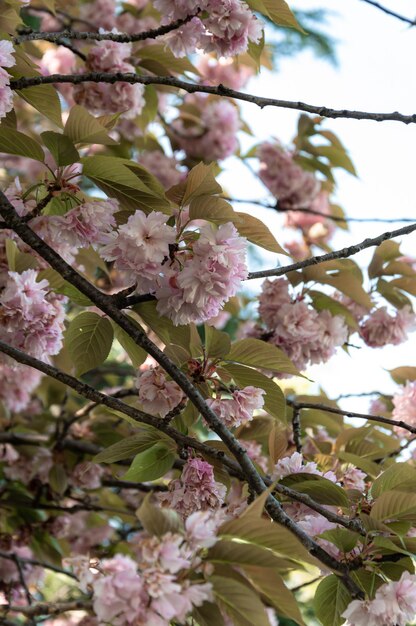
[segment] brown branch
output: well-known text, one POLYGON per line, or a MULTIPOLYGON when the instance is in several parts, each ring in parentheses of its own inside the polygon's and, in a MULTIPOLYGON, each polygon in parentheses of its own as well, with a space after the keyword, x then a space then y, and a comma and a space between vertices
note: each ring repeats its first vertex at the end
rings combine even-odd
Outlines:
POLYGON ((293 437, 297 453, 302 453, 301 430, 300 413, 300 409, 296 406, 294 406, 293 409, 292 423, 293 437))
POLYGON ((415 26, 416 25, 416 21, 408 18, 389 9, 388 8, 381 5, 373 0, 361 0, 363 1, 372 6, 373 6, 386 14, 396 18, 403 22, 407 23, 411 26, 415 26))
POLYGON ((300 410, 305 409, 315 409, 324 411, 335 414, 342 415, 346 417, 364 419, 401 428, 406 430, 413 434, 416 434, 416 427, 411 426, 403 421, 390 419, 382 416, 377 416, 355 412, 349 411, 342 409, 332 407, 321 403, 305 402, 299 402, 288 399, 285 399, 288 405, 300 410))
POLYGON ((160 26, 158 28, 133 34, 108 32, 106 33, 75 31, 70 29, 66 29, 56 32, 33 32, 20 35, 13 38, 13 44, 18 45, 27 41, 36 41, 41 40, 61 45, 59 40, 63 38, 71 40, 78 40, 111 41, 121 43, 131 43, 148 39, 154 39, 167 34, 179 28, 191 20, 198 14, 199 10, 193 14, 169 24, 160 26))
POLYGON ((347 258, 356 254, 369 247, 379 246, 382 242, 399 236, 409 234, 416 230, 416 223, 391 231, 386 232, 374 238, 367 238, 361 242, 329 253, 308 258, 302 261, 276 268, 249 273, 248 280, 252 279, 281 276, 287 273, 332 260, 347 258))
MULTIPOLYGON (((339 110, 333 109, 323 106, 312 105, 298 101, 292 101, 269 98, 248 94, 227 88, 222 85, 212 86, 191 83, 169 76, 147 76, 130 73, 108 73, 90 72, 82 74, 55 74, 47 76, 26 77, 10 80, 10 87, 14 90, 22 90, 35 85, 61 83, 80 84, 86 82, 102 82, 112 84, 119 82, 125 82, 133 84, 154 85, 162 85, 174 87, 190 93, 205 93, 234 99, 249 102, 263 108, 267 106, 304 111, 316 115, 329 118, 340 118, 378 121, 397 121, 407 124, 416 123, 416 114, 407 115, 398 112, 386 113, 380 113, 349 110, 345 109, 339 110)), ((115 34, 107 33, 108 37, 115 34)))

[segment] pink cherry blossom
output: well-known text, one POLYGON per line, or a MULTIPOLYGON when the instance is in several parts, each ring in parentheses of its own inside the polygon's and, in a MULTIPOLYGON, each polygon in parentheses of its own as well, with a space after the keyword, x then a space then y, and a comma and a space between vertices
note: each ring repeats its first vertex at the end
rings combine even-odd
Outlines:
POLYGON ((49 284, 47 280, 37 281, 37 272, 33 270, 27 270, 19 274, 15 272, 9 272, 9 279, 0 297, 1 310, 0 323, 0 335, 3 340, 35 357, 48 361, 50 356, 58 353, 62 346, 65 313, 61 301, 48 290, 49 284))
POLYGON ((253 74, 253 69, 246 65, 236 63, 231 59, 222 58, 218 60, 208 55, 203 55, 197 66, 203 78, 203 83, 214 85, 222 84, 235 90, 239 90, 246 84, 248 80, 253 74))
POLYGON ((342 617, 346 618, 348 626, 388 626, 384 621, 380 621, 373 612, 373 604, 368 600, 364 601, 358 600, 353 600, 348 606, 346 610, 343 612, 342 617))
POLYGON ((59 232, 60 239, 66 243, 69 248, 79 248, 91 245, 95 246, 106 243, 111 239, 109 235, 116 224, 116 220, 114 214, 120 209, 117 201, 113 199, 99 200, 91 202, 86 202, 70 210, 63 216, 52 216, 50 219, 55 229, 59 232))
POLYGON ((20 455, 14 447, 10 443, 0 444, 0 463, 10 463, 14 462, 18 460, 20 455))
POLYGON ((216 531, 220 523, 220 521, 213 511, 206 510, 204 511, 197 511, 188 516, 185 521, 186 541, 193 549, 206 548, 212 547, 217 542, 216 531))
POLYGON ((263 398, 264 390, 250 386, 234 391, 231 395, 231 399, 208 399, 207 403, 228 428, 234 428, 247 423, 253 419, 253 414, 255 410, 262 408, 264 402, 263 398))
POLYGON ((175 574, 184 569, 189 569, 191 566, 190 555, 182 535, 169 532, 160 537, 153 536, 140 541, 139 548, 139 559, 141 570, 149 567, 156 568, 167 571, 171 574, 175 574))
POLYGON ((239 0, 209 0, 208 17, 204 22, 211 37, 209 45, 205 47, 205 51, 212 51, 216 52, 218 56, 229 57, 244 53, 247 49, 249 41, 254 43, 258 43, 262 34, 262 24, 254 15, 247 5, 239 0))
POLYGON ((366 477, 366 473, 362 471, 357 468, 350 466, 342 474, 341 479, 345 488, 348 489, 354 489, 364 493, 366 486, 365 481, 366 477))
POLYGON ((259 174, 260 178, 265 185, 279 201, 279 205, 282 209, 307 208, 309 207, 320 191, 320 184, 313 174, 302 169, 293 159, 294 155, 287 151, 277 143, 273 144, 266 142, 259 147, 258 152, 258 156, 260 160, 260 169, 259 174))
POLYGON ((360 326, 360 334, 366 344, 372 348, 382 347, 388 344, 399 345, 408 339, 408 332, 416 329, 416 315, 411 311, 409 306, 406 306, 397 311, 395 316, 389 314, 386 307, 379 308, 368 317, 360 326))
POLYGON ((232 223, 224 223, 215 231, 211 225, 201 226, 199 239, 193 245, 192 254, 184 260, 183 269, 161 283, 161 287, 156 291, 157 309, 162 315, 167 315, 176 324, 185 324, 193 321, 200 323, 217 315, 225 302, 237 293, 242 281, 247 277, 246 252, 246 240, 240 236, 232 223))
POLYGON ((298 452, 294 452, 290 457, 288 456, 281 459, 275 465, 272 475, 273 479, 281 480, 283 478, 291 474, 301 473, 320 474, 320 473, 315 462, 309 462, 303 463, 303 456, 298 452))
POLYGON ((242 444, 244 448, 245 448, 250 459, 254 462, 261 468, 263 472, 267 473, 268 469, 268 461, 267 457, 263 454, 262 450, 262 446, 257 441, 251 440, 243 440, 242 444))
POLYGON ((136 383, 138 390, 138 398, 144 410, 164 417, 184 399, 184 394, 180 387, 173 381, 167 379, 163 371, 160 367, 155 367, 139 372, 136 383))
POLYGON ((10 76, 2 67, 12 67, 15 63, 15 59, 13 55, 14 49, 13 44, 7 40, 1 40, 0 43, 0 118, 3 118, 13 107, 13 93, 9 86, 10 82, 10 76))
MULTIPOLYGON (((395 394, 393 398, 393 402, 394 408, 393 407, 392 417, 397 420, 403 421, 410 426, 416 426, 416 381, 411 381, 404 386, 399 393, 395 394)), ((395 426, 394 429, 396 433, 402 437, 412 437, 411 433, 399 427, 395 426)))
POLYGON ((240 123, 236 107, 228 101, 219 99, 208 98, 205 94, 195 94, 185 97, 185 104, 195 107, 200 112, 200 123, 193 126, 185 125, 180 118, 173 122, 173 129, 175 133, 175 140, 182 149, 191 157, 209 162, 224 159, 234 153, 238 145, 237 134, 240 127, 240 123))
MULTIPOLYGON (((8 584, 13 583, 20 583, 20 578, 19 571, 14 561, 12 560, 0 557, 0 581, 8 584)), ((26 546, 22 546, 14 545, 10 551, 7 552, 23 559, 33 558, 32 550, 26 546)), ((40 572, 39 568, 34 568, 33 565, 21 562, 21 566, 23 569, 25 579, 29 584, 35 578, 36 580, 36 574, 40 572)))
POLYGON ((168 216, 159 212, 153 212, 146 216, 141 210, 137 210, 134 214, 129 217, 127 223, 120 226, 117 231, 112 234, 112 240, 100 250, 101 256, 108 261, 115 261, 115 268, 126 272, 132 283, 137 283, 137 293, 145 293, 155 290, 160 279, 160 275, 163 269, 162 264, 169 258, 169 245, 174 243, 176 238, 175 229, 167 225, 168 216))
POLYGON ((32 393, 39 384, 42 378, 43 374, 37 370, 27 366, 13 363, 0 362, 0 399, 8 410, 12 412, 24 411, 28 406, 30 402, 32 393))
POLYGON ((219 508, 224 501, 226 491, 226 487, 214 479, 213 467, 209 463, 197 458, 193 458, 188 460, 182 472, 180 479, 176 479, 170 482, 169 487, 169 492, 160 494, 159 498, 163 505, 174 509, 184 518, 189 517, 192 513, 202 510, 214 510, 219 508))
POLYGON ((27 485, 32 479, 36 478, 45 483, 48 483, 49 473, 53 465, 52 455, 49 449, 40 447, 30 456, 20 454, 19 458, 11 462, 8 466, 4 467, 4 475, 11 480, 19 481, 27 485))
POLYGON ((262 285, 262 290, 259 299, 259 314, 269 329, 274 329, 279 322, 279 312, 282 305, 291 303, 291 297, 289 293, 289 283, 286 277, 272 280, 266 279, 262 285))
POLYGON ((85 489, 98 489, 101 485, 101 478, 104 473, 104 469, 95 463, 86 461, 76 465, 70 476, 70 481, 73 486, 85 489))
POLYGON ((179 28, 167 34, 164 38, 165 44, 171 50, 175 57, 180 58, 184 57, 195 52, 197 48, 205 48, 209 39, 206 34, 206 30, 203 23, 198 17, 194 17, 188 22, 179 28))
POLYGON ((144 152, 139 156, 138 161, 141 164, 157 178, 165 189, 167 189, 181 182, 183 176, 178 167, 178 162, 175 157, 167 157, 162 151, 154 150, 155 151, 144 152))
POLYGON ((115 14, 116 8, 116 4, 115 0, 93 0, 95 1, 80 5, 81 11, 81 17, 93 23, 98 30, 99 27, 108 31, 111 31, 115 26, 116 19, 115 14))

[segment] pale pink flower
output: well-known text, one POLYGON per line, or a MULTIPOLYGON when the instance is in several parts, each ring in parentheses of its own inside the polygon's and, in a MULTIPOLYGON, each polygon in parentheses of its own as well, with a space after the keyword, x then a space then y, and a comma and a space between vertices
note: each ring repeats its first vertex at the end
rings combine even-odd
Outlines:
POLYGON ((115 18, 116 4, 115 0, 94 0, 93 2, 89 2, 81 5, 81 17, 91 22, 96 25, 97 30, 100 28, 110 31, 115 27, 116 17, 115 18))
POLYGON ((298 452, 294 452, 290 457, 288 456, 281 459, 276 463, 271 478, 280 480, 286 476, 298 473, 321 474, 317 468, 317 464, 314 462, 309 462, 303 463, 303 456, 298 452))
POLYGON ((132 54, 132 43, 120 43, 107 40, 97 42, 98 43, 89 49, 86 63, 91 70, 99 72, 108 72, 120 70, 132 54))
POLYGON ((284 245, 285 248, 289 253, 295 262, 303 260, 310 256, 310 250, 303 240, 301 241, 296 241, 286 242, 284 245))
MULTIPOLYGON (((393 396, 393 401, 394 409, 393 407, 392 417, 397 420, 403 421, 410 426, 416 426, 416 381, 410 381, 401 390, 401 391, 393 396)), ((403 437, 412 437, 411 433, 402 428, 395 426, 394 431, 399 435, 403 437)))
POLYGON ((47 280, 37 281, 37 271, 29 269, 19 274, 15 272, 9 272, 9 279, 0 297, 1 310, 0 325, 0 335, 3 340, 37 358, 48 361, 50 356, 58 353, 62 347, 65 312, 62 303, 55 294, 49 291, 49 284, 47 280))
MULTIPOLYGON (((126 11, 116 16, 116 27, 118 31, 129 34, 141 33, 149 31, 157 28, 158 24, 157 20, 153 17, 151 15, 143 16, 139 18, 134 14, 128 11, 126 11)), ((141 47, 147 45, 150 43, 149 39, 143 39, 136 43, 141 47)))
POLYGON ((14 49, 12 42, 5 39, 0 41, 0 67, 11 67, 15 65, 15 59, 13 55, 14 49))
POLYGON ((207 403, 225 425, 229 428, 234 428, 247 423, 253 419, 253 414, 255 410, 262 408, 264 402, 263 398, 264 390, 250 386, 234 391, 231 395, 231 399, 208 399, 207 403))
POLYGON ((32 219, 30 223, 32 230, 61 256, 68 264, 73 264, 78 251, 78 247, 71 244, 69 242, 66 238, 61 237, 61 229, 64 222, 63 216, 52 216, 42 215, 32 219))
POLYGON ((167 571, 171 574, 175 574, 184 569, 189 569, 191 566, 190 555, 184 543, 184 539, 182 535, 169 532, 160 537, 152 536, 141 541, 139 545, 139 555, 140 565, 143 570, 150 567, 167 571))
POLYGON ((30 402, 32 393, 40 383, 43 374, 37 370, 27 366, 14 363, 8 363, 4 362, 0 364, 0 399, 8 410, 12 412, 19 412, 25 410, 28 406, 30 402))
POLYGON ((137 283, 137 293, 145 293, 156 290, 160 275, 163 270, 162 264, 169 258, 169 245, 174 243, 176 238, 175 229, 167 225, 168 216, 159 212, 153 212, 146 216, 141 210, 137 210, 134 214, 129 217, 127 223, 120 226, 117 232, 113 233, 111 242, 101 248, 100 253, 103 258, 108 261, 115 261, 115 268, 126 272, 132 283, 137 283))
POLYGON ((23 190, 18 177, 16 177, 13 183, 8 186, 4 192, 4 193, 9 201, 13 206, 19 216, 23 216, 28 213, 29 203, 25 204, 25 201, 23 197, 23 190))
POLYGON ((366 319, 360 326, 360 334, 366 344, 372 348, 382 347, 388 344, 399 345, 408 339, 408 332, 416 328, 416 315, 411 311, 409 306, 406 306, 397 311, 395 316, 389 314, 386 307, 379 308, 366 319))
POLYGON ((279 206, 283 209, 308 208, 319 193, 320 189, 320 184, 313 174, 304 170, 293 160, 294 154, 285 150, 279 143, 273 144, 266 142, 259 147, 258 152, 258 156, 260 160, 260 169, 259 174, 260 178, 265 185, 279 201, 279 206))
POLYGON ((200 112, 200 123, 193 126, 185 125, 181 119, 173 121, 173 128, 175 132, 175 140, 188 156, 203 160, 207 162, 224 159, 234 153, 238 145, 237 134, 241 124, 238 115, 238 109, 227 100, 207 98, 205 94, 193 94, 185 98, 185 104, 190 105, 200 112))
POLYGON ((362 471, 357 468, 350 466, 343 472, 341 477, 343 484, 346 489, 354 489, 364 493, 366 486, 365 480, 366 478, 366 473, 362 471))
POLYGON ((156 291, 157 309, 161 314, 170 317, 175 324, 185 324, 193 321, 200 323, 217 315, 225 302, 237 293, 242 281, 247 277, 246 252, 246 240, 240 236, 232 223, 224 223, 215 231, 211 225, 202 226, 200 230, 200 238, 194 243, 191 257, 185 260, 183 269, 174 276, 163 281, 160 288, 156 291))
MULTIPOLYGON (((70 74, 74 73, 76 65, 76 55, 70 50, 63 46, 55 46, 46 50, 40 62, 40 70, 43 75, 60 74, 70 74)), ((70 105, 74 104, 73 95, 73 86, 70 84, 55 84, 56 87, 70 105)))
POLYGON ((212 326, 219 330, 223 329, 231 318, 233 316, 228 311, 222 310, 214 317, 208 320, 207 321, 208 325, 212 326))
POLYGON ((173 381, 167 379, 163 371, 160 367, 154 367, 138 373, 136 385, 138 389, 138 398, 145 411, 148 411, 153 414, 158 414, 163 418, 185 398, 184 394, 180 387, 173 381))
POLYGON ((313 363, 318 363, 325 362, 335 354, 336 348, 344 344, 348 338, 348 328, 345 322, 345 318, 341 315, 333 315, 327 310, 323 310, 318 313, 318 322, 320 326, 320 331, 314 342, 311 342, 309 360, 313 363))
MULTIPOLYGON (((102 83, 85 82, 75 86, 73 96, 76 103, 82 105, 95 115, 111 115, 121 112, 121 118, 129 120, 138 116, 141 112, 145 104, 144 95, 144 87, 140 84, 132 84, 125 82, 117 82, 113 85, 102 83)), ((134 73, 134 67, 126 63, 121 67, 113 71, 119 71, 125 73, 134 73)))
POLYGON ((257 441, 243 440, 242 443, 243 447, 245 448, 250 459, 255 463, 261 468, 263 472, 267 473, 268 469, 268 461, 267 457, 263 454, 261 445, 257 441))
POLYGON ((73 486, 85 489, 98 489, 101 485, 101 478, 105 472, 98 464, 86 461, 76 465, 71 474, 70 481, 73 486))
POLYGON ((14 447, 11 444, 8 443, 4 444, 0 444, 0 463, 8 463, 6 464, 12 463, 18 460, 20 455, 14 447))
MULTIPOLYGON (((0 581, 1 581, 7 584, 14 583, 19 583, 20 579, 20 574, 15 562, 12 560, 0 557, 0 581)), ((23 559, 26 558, 33 558, 32 550, 26 546, 16 546, 15 544, 9 552, 23 559)), ((28 583, 32 581, 35 573, 33 565, 21 562, 21 566, 26 580, 28 583)), ((37 568, 38 572, 39 568, 37 568)))
POLYGON ((179 164, 175 157, 169 157, 159 150, 155 150, 142 153, 138 158, 138 162, 142 165, 157 178, 164 188, 167 189, 181 182, 183 176, 178 167, 179 164))
POLYGON ((209 13, 208 18, 203 22, 211 36, 210 44, 204 48, 207 51, 215 51, 219 56, 226 57, 234 56, 244 53, 247 49, 249 42, 258 43, 261 37, 262 31, 262 24, 254 15, 247 5, 239 0, 210 0, 208 9, 209 13))
MULTIPOLYGON (((64 567, 69 567, 79 580, 79 587, 84 593, 88 593, 89 588, 95 579, 95 575, 91 563, 90 556, 80 555, 68 557, 63 559, 63 563, 64 567)), ((56 530, 55 526, 52 530, 56 530)), ((56 520, 61 518, 55 518, 56 520)))
POLYGON ((67 516, 60 516, 55 523, 58 525, 57 530, 61 537, 65 538, 70 546, 72 555, 85 555, 91 549, 111 539, 114 531, 104 518, 98 517, 96 513, 92 515, 86 511, 80 511, 67 516))
POLYGON ((59 231, 61 239, 66 242, 69 248, 77 248, 108 243, 112 229, 116 226, 116 220, 114 214, 120 209, 117 200, 111 199, 86 202, 77 206, 69 211, 63 216, 55 216, 54 225, 59 231))
POLYGON ((363 601, 359 600, 353 600, 348 606, 346 610, 341 615, 346 619, 349 626, 387 626, 386 622, 381 622, 379 618, 373 613, 373 606, 371 601, 367 600, 363 601))
POLYGON ((204 10, 208 8, 210 0, 154 0, 153 5, 161 14, 165 23, 178 20, 183 19, 197 12, 197 10, 204 10))
POLYGON ((376 398, 371 401, 368 410, 370 415, 381 415, 388 411, 388 409, 385 403, 382 398, 376 398))
POLYGON ((289 293, 289 282, 285 277, 272 280, 266 279, 262 285, 262 290, 259 299, 259 314, 269 329, 275 329, 279 322, 279 312, 282 305, 291 303, 291 297, 289 293))
POLYGON ((226 491, 226 487, 214 479, 213 467, 209 463, 197 458, 189 459, 183 469, 181 477, 170 482, 168 493, 159 494, 159 498, 164 506, 168 506, 176 511, 184 518, 186 518, 196 511, 205 510, 214 510, 219 508, 224 501, 226 491))
POLYGON ((202 75, 204 84, 208 84, 215 85, 222 84, 235 90, 239 90, 243 87, 254 72, 253 68, 240 63, 236 63, 231 59, 222 58, 218 60, 208 55, 205 55, 201 57, 197 67, 202 75))
POLYGON ((187 543, 195 550, 202 548, 208 548, 213 546, 217 542, 216 531, 219 525, 219 521, 214 512, 207 510, 203 511, 197 511, 188 516, 185 521, 185 535, 187 543))
POLYGON ((35 478, 44 483, 48 483, 49 473, 53 465, 53 459, 50 449, 38 447, 32 456, 28 457, 21 454, 18 459, 12 462, 7 466, 4 467, 4 475, 11 480, 19 481, 26 485, 35 478))
POLYGON ((205 48, 208 40, 203 22, 198 17, 194 17, 187 23, 164 36, 165 45, 170 49, 174 56, 180 58, 195 53, 197 48, 205 48))

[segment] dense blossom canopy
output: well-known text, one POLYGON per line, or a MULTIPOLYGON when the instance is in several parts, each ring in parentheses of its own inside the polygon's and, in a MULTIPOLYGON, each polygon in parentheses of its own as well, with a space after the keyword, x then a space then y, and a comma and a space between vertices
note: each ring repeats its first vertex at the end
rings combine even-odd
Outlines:
POLYGON ((416 260, 404 255, 394 237, 415 231, 415 223, 337 252, 332 247, 349 218, 335 201, 337 169, 357 175, 346 148, 324 120, 325 109, 301 116, 290 146, 279 138, 279 115, 269 137, 259 143, 243 118, 240 99, 265 104, 256 97, 230 90, 249 89, 256 72, 274 67, 273 28, 302 39, 306 33, 284 0, 87 0, 83 2, 0 0, 0 151, 2 155, 0 217, 0 624, 60 626, 271 626, 282 624, 337 626, 405 626, 416 621, 416 450, 416 367, 402 366, 389 371, 397 389, 391 394, 369 390, 369 402, 359 414, 344 408, 341 372, 338 390, 330 389, 322 368, 313 382, 309 367, 318 364, 331 368, 341 350, 358 359, 357 348, 377 355, 383 347, 404 344, 415 330, 416 260), (237 161, 264 188, 264 198, 240 212, 244 184, 220 185, 237 161), (374 246, 370 264, 361 266, 353 255, 374 246), (260 220, 255 214, 259 204, 281 220, 260 220), (265 279, 252 289, 253 278, 265 279))

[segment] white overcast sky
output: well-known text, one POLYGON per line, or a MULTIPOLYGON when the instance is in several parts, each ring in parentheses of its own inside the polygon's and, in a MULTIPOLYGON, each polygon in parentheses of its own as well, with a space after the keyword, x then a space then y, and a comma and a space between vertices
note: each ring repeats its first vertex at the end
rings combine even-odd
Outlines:
MULTIPOLYGON (((416 113, 416 30, 368 5, 361 0, 297 0, 292 6, 301 9, 325 8, 332 12, 327 28, 338 43, 339 66, 335 68, 307 52, 279 62, 279 73, 272 74, 263 70, 261 76, 249 83, 247 90, 258 95, 294 100, 336 108, 360 109, 366 111, 416 113)), ((416 217, 416 158, 416 124, 407 126, 397 122, 376 122, 337 119, 327 121, 325 126, 337 133, 348 149, 358 172, 359 179, 340 173, 337 177, 338 186, 337 199, 349 216, 382 217, 416 217)), ((308 374, 330 395, 379 389, 385 393, 394 392, 397 388, 385 370, 401 365, 416 365, 415 332, 409 342, 401 346, 374 350, 364 349, 352 351, 352 358, 341 352, 327 365, 313 367, 308 374)), ((266 140, 273 134, 287 144, 295 133, 299 113, 285 109, 268 108, 261 110, 253 105, 242 104, 244 116, 249 123, 257 140, 266 140)), ((265 197, 264 188, 248 175, 245 167, 236 163, 221 180, 236 197, 254 198, 265 197)), ((352 224, 349 235, 338 234, 332 241, 336 248, 391 229, 389 224, 352 224)), ((411 18, 416 17, 416 3, 412 0, 381 0, 390 8, 411 18)), ((270 226, 279 240, 281 220, 269 211, 257 209, 253 212, 270 226)), ((416 233, 403 238, 403 251, 416 256, 416 233)), ((366 410, 368 401, 350 399, 346 405, 356 410, 366 410)), ((354 257, 357 262, 366 264, 373 251, 354 257)), ((264 260, 265 267, 273 267, 273 256, 264 260)), ((251 212, 249 205, 244 205, 244 210, 251 212)))

